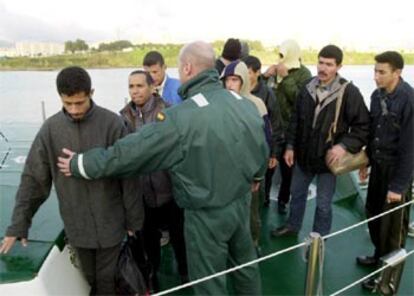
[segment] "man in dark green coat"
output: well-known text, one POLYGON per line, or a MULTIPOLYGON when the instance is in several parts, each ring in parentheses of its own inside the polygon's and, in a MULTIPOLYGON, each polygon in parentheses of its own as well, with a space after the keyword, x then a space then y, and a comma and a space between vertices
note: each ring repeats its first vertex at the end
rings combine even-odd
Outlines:
MULTIPOLYGON (((269 152, 263 131, 264 126, 263 121, 253 103, 224 89, 221 84, 214 66, 214 51, 209 44, 202 42, 194 42, 182 48, 179 59, 179 73, 182 84, 179 91, 184 103, 157 114, 157 123, 146 125, 136 133, 131 134, 108 149, 97 149, 78 155, 68 150, 63 151, 69 158, 60 157, 58 165, 64 174, 93 179, 109 176, 127 176, 152 172, 158 170, 169 169, 172 177, 174 195, 179 206, 185 209, 185 230, 189 275, 192 280, 203 277, 252 260, 256 258, 249 227, 249 220, 252 186, 258 186, 266 171, 269 152)), ((235 294, 261 295, 260 278, 257 263, 233 273, 235 294)), ((226 294, 226 278, 222 276, 194 286, 196 294, 221 295, 226 294)))

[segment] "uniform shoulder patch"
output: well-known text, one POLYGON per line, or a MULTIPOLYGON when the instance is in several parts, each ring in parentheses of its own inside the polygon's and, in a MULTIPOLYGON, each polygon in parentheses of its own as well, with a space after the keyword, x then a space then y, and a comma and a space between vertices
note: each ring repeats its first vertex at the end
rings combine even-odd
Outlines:
POLYGON ((190 98, 200 107, 203 107, 209 105, 209 103, 203 94, 199 93, 194 96, 190 98))
POLYGON ((164 121, 166 116, 165 115, 163 112, 158 112, 156 116, 156 120, 160 122, 160 121, 164 121))

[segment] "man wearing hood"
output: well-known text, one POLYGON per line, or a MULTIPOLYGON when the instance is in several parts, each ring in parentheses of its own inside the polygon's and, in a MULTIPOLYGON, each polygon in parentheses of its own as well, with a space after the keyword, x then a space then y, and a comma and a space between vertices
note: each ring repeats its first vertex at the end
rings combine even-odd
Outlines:
MULTIPOLYGON (((295 40, 286 40, 280 45, 279 52, 279 63, 276 65, 271 65, 263 75, 267 81, 267 85, 272 88, 279 103, 282 117, 283 128, 286 132, 294 108, 299 89, 304 85, 305 81, 311 78, 311 73, 301 62, 301 51, 299 46, 295 40)), ((293 169, 288 166, 284 160, 280 161, 281 182, 278 197, 278 205, 279 213, 284 214, 286 213, 286 206, 290 199, 290 189, 293 169)), ((286 146, 283 147, 282 156, 286 149, 286 146)))
MULTIPOLYGON (((221 78, 223 81, 225 88, 235 93, 235 95, 239 95, 247 98, 255 105, 265 124, 265 134, 269 145, 271 146, 271 137, 272 133, 271 126, 266 106, 261 99, 251 94, 250 89, 250 83, 247 66, 243 61, 234 61, 224 68, 221 78)), ((251 214, 251 232, 256 248, 258 248, 258 246, 260 235, 260 194, 258 190, 252 191, 251 214)))
MULTIPOLYGON (((214 68, 215 57, 213 48, 207 43, 199 41, 188 44, 181 49, 179 57, 179 73, 182 84, 179 91, 184 102, 157 114, 157 122, 146 125, 139 131, 128 136, 107 149, 96 149, 80 154, 76 154, 69 150, 62 151, 70 157, 59 157, 59 167, 64 175, 94 179, 112 176, 122 176, 144 174, 165 169, 170 171, 174 196, 178 205, 184 209, 184 228, 190 280, 195 280, 252 260, 256 258, 253 242, 249 232, 249 222, 246 218, 250 213, 251 190, 263 179, 267 166, 268 148, 263 131, 263 121, 254 105, 246 99, 224 89, 214 68)), ((261 295, 260 274, 256 263, 232 273, 235 295, 261 295)), ((196 295, 227 295, 227 283, 226 276, 220 276, 192 286, 196 295)))

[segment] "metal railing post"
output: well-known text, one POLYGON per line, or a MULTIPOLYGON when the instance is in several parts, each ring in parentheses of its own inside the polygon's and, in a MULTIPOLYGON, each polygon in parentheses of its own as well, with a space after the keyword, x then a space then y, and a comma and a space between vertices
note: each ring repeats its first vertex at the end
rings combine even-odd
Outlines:
POLYGON ((320 253, 322 241, 320 234, 315 232, 311 232, 310 235, 311 242, 308 251, 307 255, 308 259, 307 273, 305 287, 305 295, 308 296, 317 295, 318 291, 319 273, 318 275, 319 265, 321 260, 321 254, 320 253))

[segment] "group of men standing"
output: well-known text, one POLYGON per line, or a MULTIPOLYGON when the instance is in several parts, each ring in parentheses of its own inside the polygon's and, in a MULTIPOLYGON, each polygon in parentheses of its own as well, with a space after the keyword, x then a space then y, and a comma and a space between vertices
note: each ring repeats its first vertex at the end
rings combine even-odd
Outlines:
MULTIPOLYGON (((378 88, 373 94, 369 113, 358 88, 339 75, 343 57, 342 51, 335 45, 325 46, 318 54, 317 74, 314 78, 301 62, 300 47, 290 39, 280 46, 280 63, 272 66, 262 75, 260 60, 253 56, 241 56, 241 47, 232 38, 224 56, 217 61, 212 46, 201 41, 188 44, 181 49, 178 61, 180 83, 166 75, 164 59, 158 52, 149 52, 143 62, 144 71, 138 70, 129 74, 128 87, 131 100, 121 111, 121 117, 96 105, 92 99, 93 92, 89 75, 80 67, 65 68, 59 73, 56 84, 64 108, 43 124, 30 149, 17 196, 11 224, 0 248, 0 253, 7 252, 19 237, 25 244, 32 217, 49 194, 52 182, 56 189, 68 240, 76 249, 93 294, 115 294, 113 277, 121 243, 126 233, 130 235, 142 230, 148 255, 156 272, 160 259, 160 228, 167 226, 170 233, 182 281, 194 280, 255 259, 260 223, 257 192, 262 188, 268 205, 272 175, 276 167, 280 165, 282 178, 278 201, 278 211, 284 214, 291 195, 289 215, 286 225, 272 231, 274 237, 297 234, 301 228, 310 182, 317 177, 317 204, 313 229, 323 235, 330 233, 332 218, 332 202, 336 178, 328 169, 327 162, 336 162, 347 152, 356 153, 366 146, 370 158, 371 172, 367 202, 367 214, 371 216, 407 201, 413 176, 414 110, 414 91, 401 77, 403 62, 401 55, 395 52, 386 52, 376 57, 375 78, 378 88), (344 95, 336 134, 328 140, 328 136, 335 114, 335 103, 340 93, 344 95), (220 74, 215 68, 219 64, 220 74)), ((373 257, 357 259, 360 264, 378 260, 383 255, 404 245, 408 218, 408 208, 370 224, 370 232, 376 251, 373 257), (388 236, 390 229, 396 236, 388 236)), ((235 294, 261 295, 261 283, 258 266, 254 264, 232 273, 235 294)), ((226 277, 222 276, 194 286, 196 294, 226 294, 226 277)), ((364 167, 361 177, 368 175, 364 167)))

